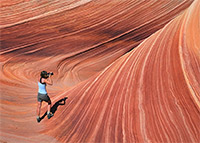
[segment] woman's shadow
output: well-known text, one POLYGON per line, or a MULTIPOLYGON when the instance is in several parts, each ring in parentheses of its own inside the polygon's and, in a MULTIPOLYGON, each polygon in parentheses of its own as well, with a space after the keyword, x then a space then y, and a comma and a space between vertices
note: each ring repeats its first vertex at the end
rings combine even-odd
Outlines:
MULTIPOLYGON (((63 97, 65 98, 61 99, 54 104, 51 108, 51 112, 54 114, 57 110, 58 106, 60 106, 61 104, 61 106, 66 104, 65 103, 66 99, 68 99, 68 97, 63 97)), ((44 119, 47 114, 47 112, 45 112, 43 116, 40 118, 41 120, 44 119)))

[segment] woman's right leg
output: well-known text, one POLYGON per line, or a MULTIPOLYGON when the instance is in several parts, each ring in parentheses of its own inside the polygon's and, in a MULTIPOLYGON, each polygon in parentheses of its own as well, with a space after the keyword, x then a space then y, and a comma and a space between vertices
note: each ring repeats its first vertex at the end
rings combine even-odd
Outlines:
POLYGON ((50 111, 51 111, 51 100, 49 100, 48 103, 47 116, 49 120, 53 115, 50 111))
POLYGON ((48 101, 48 106, 47 113, 50 113, 51 107, 51 100, 48 101))

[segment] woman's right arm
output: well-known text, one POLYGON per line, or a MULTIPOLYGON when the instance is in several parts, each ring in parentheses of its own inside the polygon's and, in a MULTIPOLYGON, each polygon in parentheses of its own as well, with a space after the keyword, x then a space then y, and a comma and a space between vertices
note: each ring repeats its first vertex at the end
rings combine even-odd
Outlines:
POLYGON ((45 79, 44 78, 44 82, 48 84, 49 85, 53 85, 53 82, 51 78, 51 75, 49 75, 49 78, 45 79))

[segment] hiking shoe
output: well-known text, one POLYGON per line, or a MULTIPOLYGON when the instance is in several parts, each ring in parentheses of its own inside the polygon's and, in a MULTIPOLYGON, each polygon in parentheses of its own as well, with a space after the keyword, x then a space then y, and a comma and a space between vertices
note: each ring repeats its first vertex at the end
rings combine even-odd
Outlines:
POLYGON ((37 117, 37 121, 38 123, 42 120, 41 119, 40 117, 37 117))
POLYGON ((48 119, 49 119, 53 116, 53 112, 52 114, 51 112, 47 114, 48 119))

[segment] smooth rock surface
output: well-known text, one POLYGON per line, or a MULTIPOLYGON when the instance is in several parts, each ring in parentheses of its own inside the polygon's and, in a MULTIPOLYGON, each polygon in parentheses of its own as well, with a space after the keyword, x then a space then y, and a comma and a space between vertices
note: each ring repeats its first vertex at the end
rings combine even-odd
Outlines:
MULTIPOLYGON (((85 0, 55 1, 47 0, 41 1, 35 0, 3 1, 0 8, 1 45, 0 54, 0 100, 0 142, 103 142, 107 143, 114 142, 131 143, 135 142, 196 143, 200 141, 200 63, 200 0, 170 0, 160 1, 150 0, 146 1, 118 0, 114 1, 104 0, 85 0), (36 121, 37 93, 37 78, 42 70, 53 71, 54 85, 46 87, 51 98, 55 116, 48 120, 46 116, 38 125, 36 121), (57 102, 65 97, 69 97, 64 105, 57 102)), ((46 112, 47 104, 43 103, 41 116, 46 112)))

